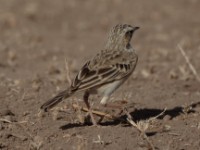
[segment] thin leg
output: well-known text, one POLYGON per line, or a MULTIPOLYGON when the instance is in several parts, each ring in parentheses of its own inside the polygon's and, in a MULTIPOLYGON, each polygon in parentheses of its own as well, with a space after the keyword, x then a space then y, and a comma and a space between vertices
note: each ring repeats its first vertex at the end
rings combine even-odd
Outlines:
POLYGON ((89 114, 91 118, 92 122, 94 126, 97 126, 97 123, 94 118, 90 105, 88 100, 89 96, 89 92, 87 90, 84 94, 83 98, 87 108, 88 108, 89 114))
POLYGON ((114 116, 116 117, 122 114, 125 106, 127 105, 127 101, 117 101, 113 103, 108 103, 104 105, 104 107, 113 109, 117 110, 117 111, 114 116))

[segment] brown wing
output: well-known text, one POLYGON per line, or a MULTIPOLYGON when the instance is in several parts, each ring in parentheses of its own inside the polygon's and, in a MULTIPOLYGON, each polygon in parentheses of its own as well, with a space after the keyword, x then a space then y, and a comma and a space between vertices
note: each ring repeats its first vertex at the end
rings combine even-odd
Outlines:
POLYGON ((106 59, 109 57, 105 56, 105 58, 104 58, 99 59, 103 61, 101 61, 93 59, 93 60, 86 62, 86 63, 79 72, 75 78, 71 86, 72 88, 72 90, 84 90, 93 88, 97 86, 111 82, 112 82, 115 80, 119 80, 131 74, 135 68, 137 61, 138 60, 137 55, 134 54, 133 56, 127 55, 124 57, 131 57, 132 59, 128 61, 127 62, 127 58, 123 58, 122 55, 120 57, 116 56, 115 57, 115 58, 110 59, 106 59), (125 60, 120 60, 120 59, 124 59, 125 60))

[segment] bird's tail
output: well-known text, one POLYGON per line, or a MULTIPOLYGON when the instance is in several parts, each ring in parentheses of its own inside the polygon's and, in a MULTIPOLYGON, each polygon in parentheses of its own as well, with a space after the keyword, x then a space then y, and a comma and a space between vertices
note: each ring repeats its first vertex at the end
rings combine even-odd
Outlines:
POLYGON ((72 94, 73 93, 69 90, 65 90, 61 92, 57 95, 43 104, 40 108, 44 110, 44 111, 48 111, 48 110, 56 105, 66 98, 70 97, 72 94))

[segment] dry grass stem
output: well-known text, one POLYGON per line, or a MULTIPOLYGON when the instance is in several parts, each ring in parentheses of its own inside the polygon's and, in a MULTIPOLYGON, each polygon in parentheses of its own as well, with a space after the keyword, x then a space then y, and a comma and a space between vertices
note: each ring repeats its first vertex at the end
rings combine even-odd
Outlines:
POLYGON ((195 68, 190 61, 189 58, 182 47, 178 44, 177 46, 184 58, 185 58, 186 62, 188 65, 190 69, 198 81, 200 82, 200 78, 195 68))
POLYGON ((94 140, 93 143, 102 144, 106 143, 101 139, 100 135, 98 135, 98 140, 94 140))
POLYGON ((148 147, 151 150, 155 150, 155 147, 146 134, 147 133, 145 133, 148 128, 149 128, 150 124, 151 123, 157 119, 159 117, 165 113, 166 109, 166 107, 161 113, 156 116, 151 118, 147 120, 141 121, 139 121, 135 123, 132 118, 132 117, 129 112, 125 109, 124 110, 125 114, 126 112, 127 117, 127 121, 140 132, 142 137, 147 141, 148 147))
MULTIPOLYGON (((67 73, 66 77, 69 84, 70 86, 72 83, 72 81, 70 77, 70 73, 69 64, 67 60, 68 59, 65 59, 65 63, 66 75, 67 73)), ((83 117, 82 117, 80 108, 78 100, 76 98, 73 100, 75 100, 78 111, 78 118, 81 123, 83 123, 84 122, 83 117)))
POLYGON ((69 84, 70 86, 72 82, 72 81, 70 77, 70 72, 69 65, 67 59, 65 59, 65 63, 66 75, 67 80, 69 84))
MULTIPOLYGON (((92 110, 92 113, 96 115, 101 117, 105 117, 111 119, 115 118, 112 116, 113 115, 107 114, 103 112, 92 110)), ((72 104, 73 108, 76 109, 80 109, 80 110, 85 112, 89 112, 89 110, 87 108, 81 107, 76 104, 72 104)))
POLYGON ((33 136, 27 129, 28 128, 24 128, 26 127, 21 124, 26 123, 27 123, 27 121, 13 122, 3 118, 0 118, 0 121, 3 122, 9 123, 13 125, 15 125, 21 128, 24 132, 26 136, 18 134, 11 133, 12 136, 19 138, 22 140, 28 139, 26 138, 29 137, 31 141, 30 145, 32 150, 33 149, 39 150, 42 146, 43 142, 41 138, 42 137, 37 136, 33 136))
POLYGON ((0 122, 13 123, 11 121, 3 118, 0 118, 0 122))
POLYGON ((21 101, 25 100, 25 97, 27 93, 24 89, 23 95, 22 93, 21 101))
POLYGON ((152 122, 155 120, 159 117, 161 116, 166 112, 167 108, 164 108, 164 109, 161 113, 154 117, 152 117, 147 121, 152 122))
MULTIPOLYGON (((76 103, 75 105, 78 106, 76 108, 78 111, 78 115, 77 113, 79 121, 82 123, 84 123, 84 121, 83 117, 81 113, 81 108, 77 99, 78 98, 74 98, 74 99, 76 103)), ((75 108, 73 105, 72 103, 73 108, 75 108)))

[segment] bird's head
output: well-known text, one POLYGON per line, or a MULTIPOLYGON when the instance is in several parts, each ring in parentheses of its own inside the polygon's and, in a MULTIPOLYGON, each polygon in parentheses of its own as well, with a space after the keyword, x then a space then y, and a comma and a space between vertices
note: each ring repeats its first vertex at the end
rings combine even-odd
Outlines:
POLYGON ((139 27, 134 27, 130 25, 126 24, 119 24, 115 26, 114 26, 111 30, 109 34, 108 42, 107 43, 106 48, 114 49, 119 48, 126 48, 130 46, 130 42, 133 34, 138 28, 139 30, 139 27))

